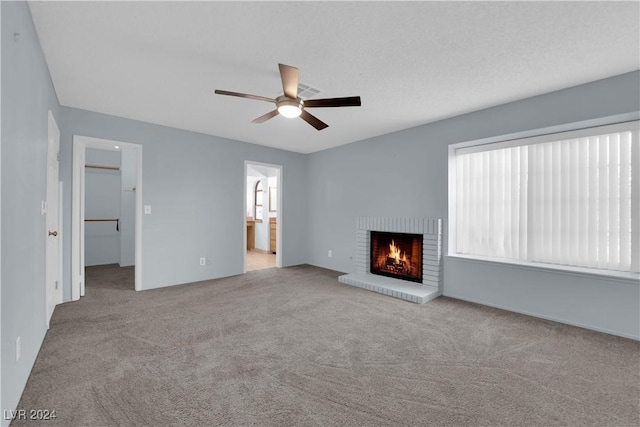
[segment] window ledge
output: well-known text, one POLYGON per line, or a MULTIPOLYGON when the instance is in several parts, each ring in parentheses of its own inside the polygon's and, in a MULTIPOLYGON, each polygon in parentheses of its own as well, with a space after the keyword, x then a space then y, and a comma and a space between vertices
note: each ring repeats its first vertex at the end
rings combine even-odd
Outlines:
POLYGON ((540 263, 526 262, 513 260, 492 258, 477 256, 457 254, 449 254, 444 258, 458 259, 471 262, 500 264, 509 267, 557 273, 578 276, 618 281, 640 285, 640 274, 638 273, 604 270, 589 268, 540 263))

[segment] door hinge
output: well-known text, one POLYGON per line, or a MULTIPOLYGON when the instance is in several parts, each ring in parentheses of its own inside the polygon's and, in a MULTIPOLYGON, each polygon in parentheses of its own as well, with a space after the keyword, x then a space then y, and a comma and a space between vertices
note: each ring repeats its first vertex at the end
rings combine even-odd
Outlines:
POLYGON ((57 290, 59 286, 59 282, 57 281, 55 281, 55 289, 57 290))

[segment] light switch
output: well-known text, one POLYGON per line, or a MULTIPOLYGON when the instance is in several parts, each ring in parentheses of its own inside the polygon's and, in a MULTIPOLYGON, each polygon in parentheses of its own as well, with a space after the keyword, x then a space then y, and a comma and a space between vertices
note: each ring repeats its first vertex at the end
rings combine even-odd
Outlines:
POLYGON ((151 205, 145 205, 144 208, 144 214, 151 214, 151 205))

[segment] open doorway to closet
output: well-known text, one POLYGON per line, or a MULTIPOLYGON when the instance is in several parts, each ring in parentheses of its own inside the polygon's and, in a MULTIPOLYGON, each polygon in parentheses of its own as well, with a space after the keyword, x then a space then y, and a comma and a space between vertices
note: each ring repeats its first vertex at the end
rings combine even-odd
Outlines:
POLYGON ((246 180, 245 193, 245 210, 246 228, 244 233, 246 242, 245 263, 245 271, 277 267, 281 267, 282 238, 281 240, 282 218, 281 203, 282 195, 280 190, 282 177, 282 167, 278 165, 273 165, 261 163, 245 162, 245 176, 246 180))
POLYGON ((100 278, 93 282, 109 285, 122 290, 141 290, 141 189, 142 145, 79 136, 74 137, 73 174, 72 231, 72 300, 76 300, 85 295, 86 290, 91 288, 91 277, 100 278))
POLYGON ((135 242, 135 151, 117 146, 114 150, 87 148, 85 156, 85 279, 87 287, 91 287, 92 282, 116 286, 121 289, 134 290, 135 242), (120 280, 95 280, 103 275, 118 276, 120 280))

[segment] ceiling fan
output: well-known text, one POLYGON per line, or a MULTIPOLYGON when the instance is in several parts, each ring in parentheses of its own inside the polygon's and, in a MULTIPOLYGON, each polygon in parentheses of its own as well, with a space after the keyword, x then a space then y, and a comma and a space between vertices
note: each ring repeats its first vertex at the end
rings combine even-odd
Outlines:
POLYGON ((232 96, 270 102, 276 104, 276 109, 265 114, 253 120, 252 123, 262 123, 280 114, 286 117, 291 118, 300 117, 319 131, 329 126, 305 110, 309 108, 344 107, 352 107, 361 106, 361 100, 359 96, 350 97, 319 99, 312 99, 304 100, 298 97, 298 83, 299 69, 288 65, 278 64, 284 92, 284 94, 274 99, 266 97, 241 93, 222 90, 215 90, 216 94, 232 96))

